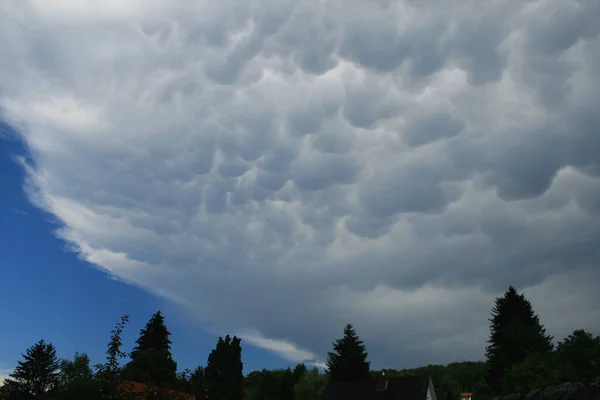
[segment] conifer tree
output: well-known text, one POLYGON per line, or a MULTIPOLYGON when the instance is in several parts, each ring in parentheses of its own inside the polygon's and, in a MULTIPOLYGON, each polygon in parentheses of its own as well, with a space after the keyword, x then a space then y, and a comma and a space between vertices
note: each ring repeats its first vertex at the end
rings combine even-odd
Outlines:
POLYGON ((545 328, 540 324, 539 318, 534 312, 531 304, 523 294, 518 294, 515 288, 510 286, 503 296, 496 298, 490 321, 490 337, 489 344, 486 349, 486 355, 488 371, 488 384, 491 390, 497 394, 502 393, 503 379, 505 372, 530 354, 544 354, 553 350, 552 337, 546 334, 545 328))
POLYGON ((225 338, 219 337, 216 348, 210 353, 205 371, 205 380, 209 400, 241 400, 244 392, 243 383, 243 370, 241 340, 235 336, 232 339, 228 334, 225 338))
POLYGON ((154 313, 144 328, 140 330, 140 335, 136 342, 136 345, 130 354, 130 358, 134 359, 138 356, 140 352, 147 350, 160 351, 165 351, 170 352, 171 348, 170 333, 166 327, 163 316, 160 310, 154 313))
POLYGON ((350 323, 344 329, 344 337, 333 342, 334 352, 328 352, 327 368, 332 382, 351 382, 369 379, 370 375, 370 362, 366 361, 368 356, 366 349, 363 343, 359 338, 355 330, 350 323))
POLYGON ((170 333, 165 325, 164 318, 161 312, 157 311, 150 319, 141 331, 135 347, 130 354, 131 360, 127 365, 124 372, 124 377, 130 380, 160 386, 172 384, 176 379, 177 364, 173 359, 171 352, 171 346, 170 333))
POLYGON ((22 355, 24 361, 18 361, 18 365, 5 381, 5 385, 9 388, 10 393, 18 393, 20 397, 25 398, 30 395, 39 398, 48 392, 57 389, 60 383, 60 364, 56 354, 56 348, 50 343, 46 343, 43 339, 26 349, 26 353, 22 355))

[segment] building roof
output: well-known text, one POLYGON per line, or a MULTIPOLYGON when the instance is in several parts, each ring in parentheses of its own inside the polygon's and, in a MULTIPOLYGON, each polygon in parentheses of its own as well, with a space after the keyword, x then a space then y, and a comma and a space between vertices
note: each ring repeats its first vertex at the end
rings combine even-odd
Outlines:
MULTIPOLYGON (((426 400, 430 380, 430 376, 410 376, 391 378, 380 376, 373 380, 358 382, 329 382, 324 389, 322 396, 322 400, 375 400, 379 399, 400 400, 426 400)), ((446 400, 444 398, 437 400, 446 400)))
POLYGON ((404 376, 393 378, 388 380, 387 396, 378 396, 381 398, 415 400, 426 400, 427 395, 427 391, 429 388, 430 376, 404 376))

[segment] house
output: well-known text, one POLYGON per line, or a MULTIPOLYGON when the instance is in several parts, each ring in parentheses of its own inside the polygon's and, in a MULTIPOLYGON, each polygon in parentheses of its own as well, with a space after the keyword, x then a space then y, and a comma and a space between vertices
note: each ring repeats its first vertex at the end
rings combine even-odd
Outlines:
MULTIPOLYGON (((381 375, 374 380, 370 380, 359 382, 329 382, 323 391, 322 400, 438 400, 433 385, 431 377, 427 376, 408 376, 391 378, 381 375)), ((441 400, 447 400, 443 398, 441 400)))
POLYGON ((144 394, 155 392, 159 392, 163 395, 165 399, 174 400, 196 400, 196 397, 187 393, 177 392, 167 388, 154 388, 145 384, 137 382, 123 382, 117 388, 118 392, 127 398, 131 397, 143 399, 144 394))

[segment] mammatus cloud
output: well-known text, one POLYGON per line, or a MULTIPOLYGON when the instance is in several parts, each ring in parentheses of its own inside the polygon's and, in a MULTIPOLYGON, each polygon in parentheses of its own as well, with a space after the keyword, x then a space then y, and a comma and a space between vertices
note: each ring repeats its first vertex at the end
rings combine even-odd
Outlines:
POLYGON ((0 17, 0 118, 17 130, 31 151, 26 190, 33 201, 65 223, 58 232, 82 257, 118 277, 185 306, 219 332, 246 332, 245 341, 274 351, 296 362, 311 358, 320 363, 346 322, 353 322, 367 345, 374 366, 399 367, 482 357, 492 300, 511 284, 526 292, 550 332, 560 338, 579 327, 599 331, 600 297, 593 283, 599 281, 600 193, 600 24, 600 2, 593 0, 488 1, 476 7, 461 1, 293 1, 153 2, 151 6, 138 1, 75 2, 64 0, 3 2, 0 17))

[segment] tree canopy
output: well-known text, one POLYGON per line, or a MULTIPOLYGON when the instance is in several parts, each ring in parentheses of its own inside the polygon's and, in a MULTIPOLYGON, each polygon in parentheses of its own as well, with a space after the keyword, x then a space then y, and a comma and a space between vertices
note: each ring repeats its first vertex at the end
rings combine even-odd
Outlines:
POLYGON ((114 327, 107 347, 105 363, 90 369, 90 360, 86 353, 76 353, 73 359, 58 360, 53 345, 42 340, 28 348, 4 386, 0 386, 0 400, 52 399, 57 400, 165 399, 228 400, 320 400, 322 392, 328 382, 350 382, 369 379, 383 372, 389 377, 412 375, 431 376, 436 390, 441 395, 456 399, 461 392, 474 392, 477 400, 488 400, 496 393, 521 393, 570 381, 586 380, 600 376, 600 338, 582 330, 576 330, 558 343, 555 349, 528 300, 511 286, 504 295, 495 300, 490 327, 490 344, 487 348, 487 362, 456 362, 445 365, 432 365, 402 370, 386 369, 371 372, 366 348, 352 325, 346 325, 342 339, 334 340, 332 352, 328 353, 327 368, 324 374, 318 368, 309 369, 303 364, 272 370, 253 371, 244 377, 243 370, 241 340, 234 336, 219 337, 216 346, 209 354, 206 367, 201 366, 175 374, 177 366, 170 352, 170 334, 160 313, 155 313, 142 330, 133 350, 128 354, 123 351, 122 333, 129 318, 126 314, 114 327), (488 385, 501 370, 499 390, 488 385), (130 361, 122 368, 121 361, 129 356, 130 361))
POLYGON ((351 324, 347 324, 344 329, 343 337, 337 340, 333 343, 334 351, 328 353, 327 368, 330 374, 332 382, 350 382, 364 380, 369 378, 370 362, 367 361, 368 354, 365 346, 358 336, 354 328, 351 324))
POLYGON ((60 366, 55 347, 51 343, 47 343, 42 339, 27 349, 23 356, 23 361, 18 361, 18 365, 4 382, 11 394, 16 393, 21 397, 33 396, 39 398, 58 388, 60 383, 60 366))
POLYGON ((209 355, 205 371, 205 383, 209 393, 209 400, 238 400, 242 399, 244 391, 243 382, 244 379, 243 370, 241 340, 235 336, 232 339, 228 334, 225 338, 219 337, 216 347, 209 355))
POLYGON ((490 337, 489 344, 486 349, 486 357, 489 370, 488 382, 489 386, 494 393, 501 393, 504 375, 507 370, 530 354, 544 354, 553 350, 552 337, 546 334, 545 328, 541 324, 530 303, 523 294, 518 294, 515 288, 510 286, 503 296, 496 298, 490 322, 490 337))

